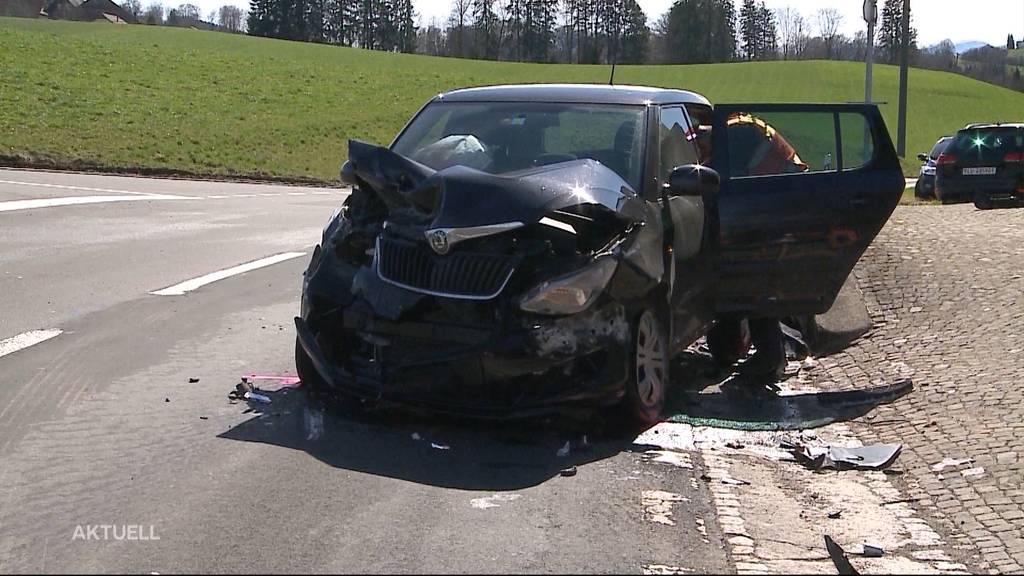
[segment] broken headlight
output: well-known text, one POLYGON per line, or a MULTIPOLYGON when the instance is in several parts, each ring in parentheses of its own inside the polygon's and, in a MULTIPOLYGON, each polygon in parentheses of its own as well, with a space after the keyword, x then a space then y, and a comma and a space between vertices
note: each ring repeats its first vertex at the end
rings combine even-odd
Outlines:
POLYGON ((591 306, 609 282, 617 267, 617 261, 609 256, 598 260, 579 270, 543 282, 526 293, 519 301, 519 305, 522 310, 534 313, 555 315, 579 313, 591 306))

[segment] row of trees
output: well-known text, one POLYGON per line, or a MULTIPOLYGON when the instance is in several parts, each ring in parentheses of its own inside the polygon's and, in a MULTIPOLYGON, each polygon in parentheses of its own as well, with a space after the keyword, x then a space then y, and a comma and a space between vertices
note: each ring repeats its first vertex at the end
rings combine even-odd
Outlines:
POLYGON ((413 52, 416 46, 415 14, 411 0, 251 0, 248 18, 249 34, 309 42, 327 43, 390 51, 413 52))
POLYGON ((119 3, 125 10, 132 14, 137 22, 150 25, 191 26, 210 28, 217 28, 231 32, 244 32, 246 28, 246 11, 234 5, 223 5, 219 9, 211 11, 204 20, 200 10, 196 5, 188 3, 172 8, 167 8, 159 1, 143 6, 140 0, 123 0, 119 3))

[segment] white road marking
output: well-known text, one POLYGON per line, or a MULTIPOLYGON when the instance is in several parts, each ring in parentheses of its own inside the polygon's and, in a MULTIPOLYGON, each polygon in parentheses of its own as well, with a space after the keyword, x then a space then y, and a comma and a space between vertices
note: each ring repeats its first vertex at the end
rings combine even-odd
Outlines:
POLYGON ((73 190, 106 193, 112 193, 127 194, 147 196, 164 196, 164 194, 122 190, 78 186, 70 185, 64 185, 44 183, 39 183, 18 181, 0 180, 0 184, 7 184, 25 186, 73 190))
POLYGON ((152 292, 149 294, 164 296, 178 296, 197 289, 208 284, 247 272, 299 257, 304 256, 306 252, 289 252, 268 257, 212 273, 177 284, 173 286, 152 292))
POLYGON ((57 329, 49 329, 45 330, 35 330, 23 333, 0 341, 0 357, 5 356, 56 337, 63 333, 63 330, 57 329))
POLYGON ((161 200, 172 200, 203 199, 199 197, 166 195, 136 195, 134 196, 88 196, 68 197, 7 201, 0 201, 0 212, 4 212, 61 206, 79 205, 114 202, 161 200))

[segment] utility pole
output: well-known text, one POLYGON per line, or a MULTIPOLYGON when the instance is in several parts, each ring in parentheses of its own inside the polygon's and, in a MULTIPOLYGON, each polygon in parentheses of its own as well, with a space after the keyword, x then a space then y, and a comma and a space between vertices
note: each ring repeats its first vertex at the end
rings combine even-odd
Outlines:
POLYGON ((864 0, 863 9, 863 16, 868 25, 867 40, 866 68, 865 85, 865 103, 872 103, 873 63, 874 57, 875 27, 877 20, 877 11, 876 0, 864 0))
POLYGON ((897 153, 901 158, 905 158, 906 152, 907 93, 910 38, 910 0, 902 0, 903 7, 901 27, 900 83, 899 98, 897 153))

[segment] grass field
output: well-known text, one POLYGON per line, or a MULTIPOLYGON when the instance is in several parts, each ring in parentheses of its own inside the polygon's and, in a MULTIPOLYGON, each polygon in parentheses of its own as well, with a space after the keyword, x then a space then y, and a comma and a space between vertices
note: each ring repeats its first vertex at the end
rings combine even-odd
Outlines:
MULTIPOLYGON (((385 144, 424 101, 438 92, 462 86, 523 82, 607 82, 608 66, 500 63, 393 54, 182 29, 0 18, 0 156, 71 167, 142 168, 219 175, 301 177, 325 180, 335 179, 349 137, 385 144)), ((863 64, 831 62, 771 62, 681 66, 621 66, 616 74, 616 82, 688 88, 706 95, 712 102, 855 101, 863 97, 863 64)), ((916 173, 916 152, 928 150, 937 138, 971 121, 1024 119, 1024 95, 949 73, 911 70, 907 172, 916 173)), ((897 69, 877 66, 875 91, 895 140, 897 69)))

